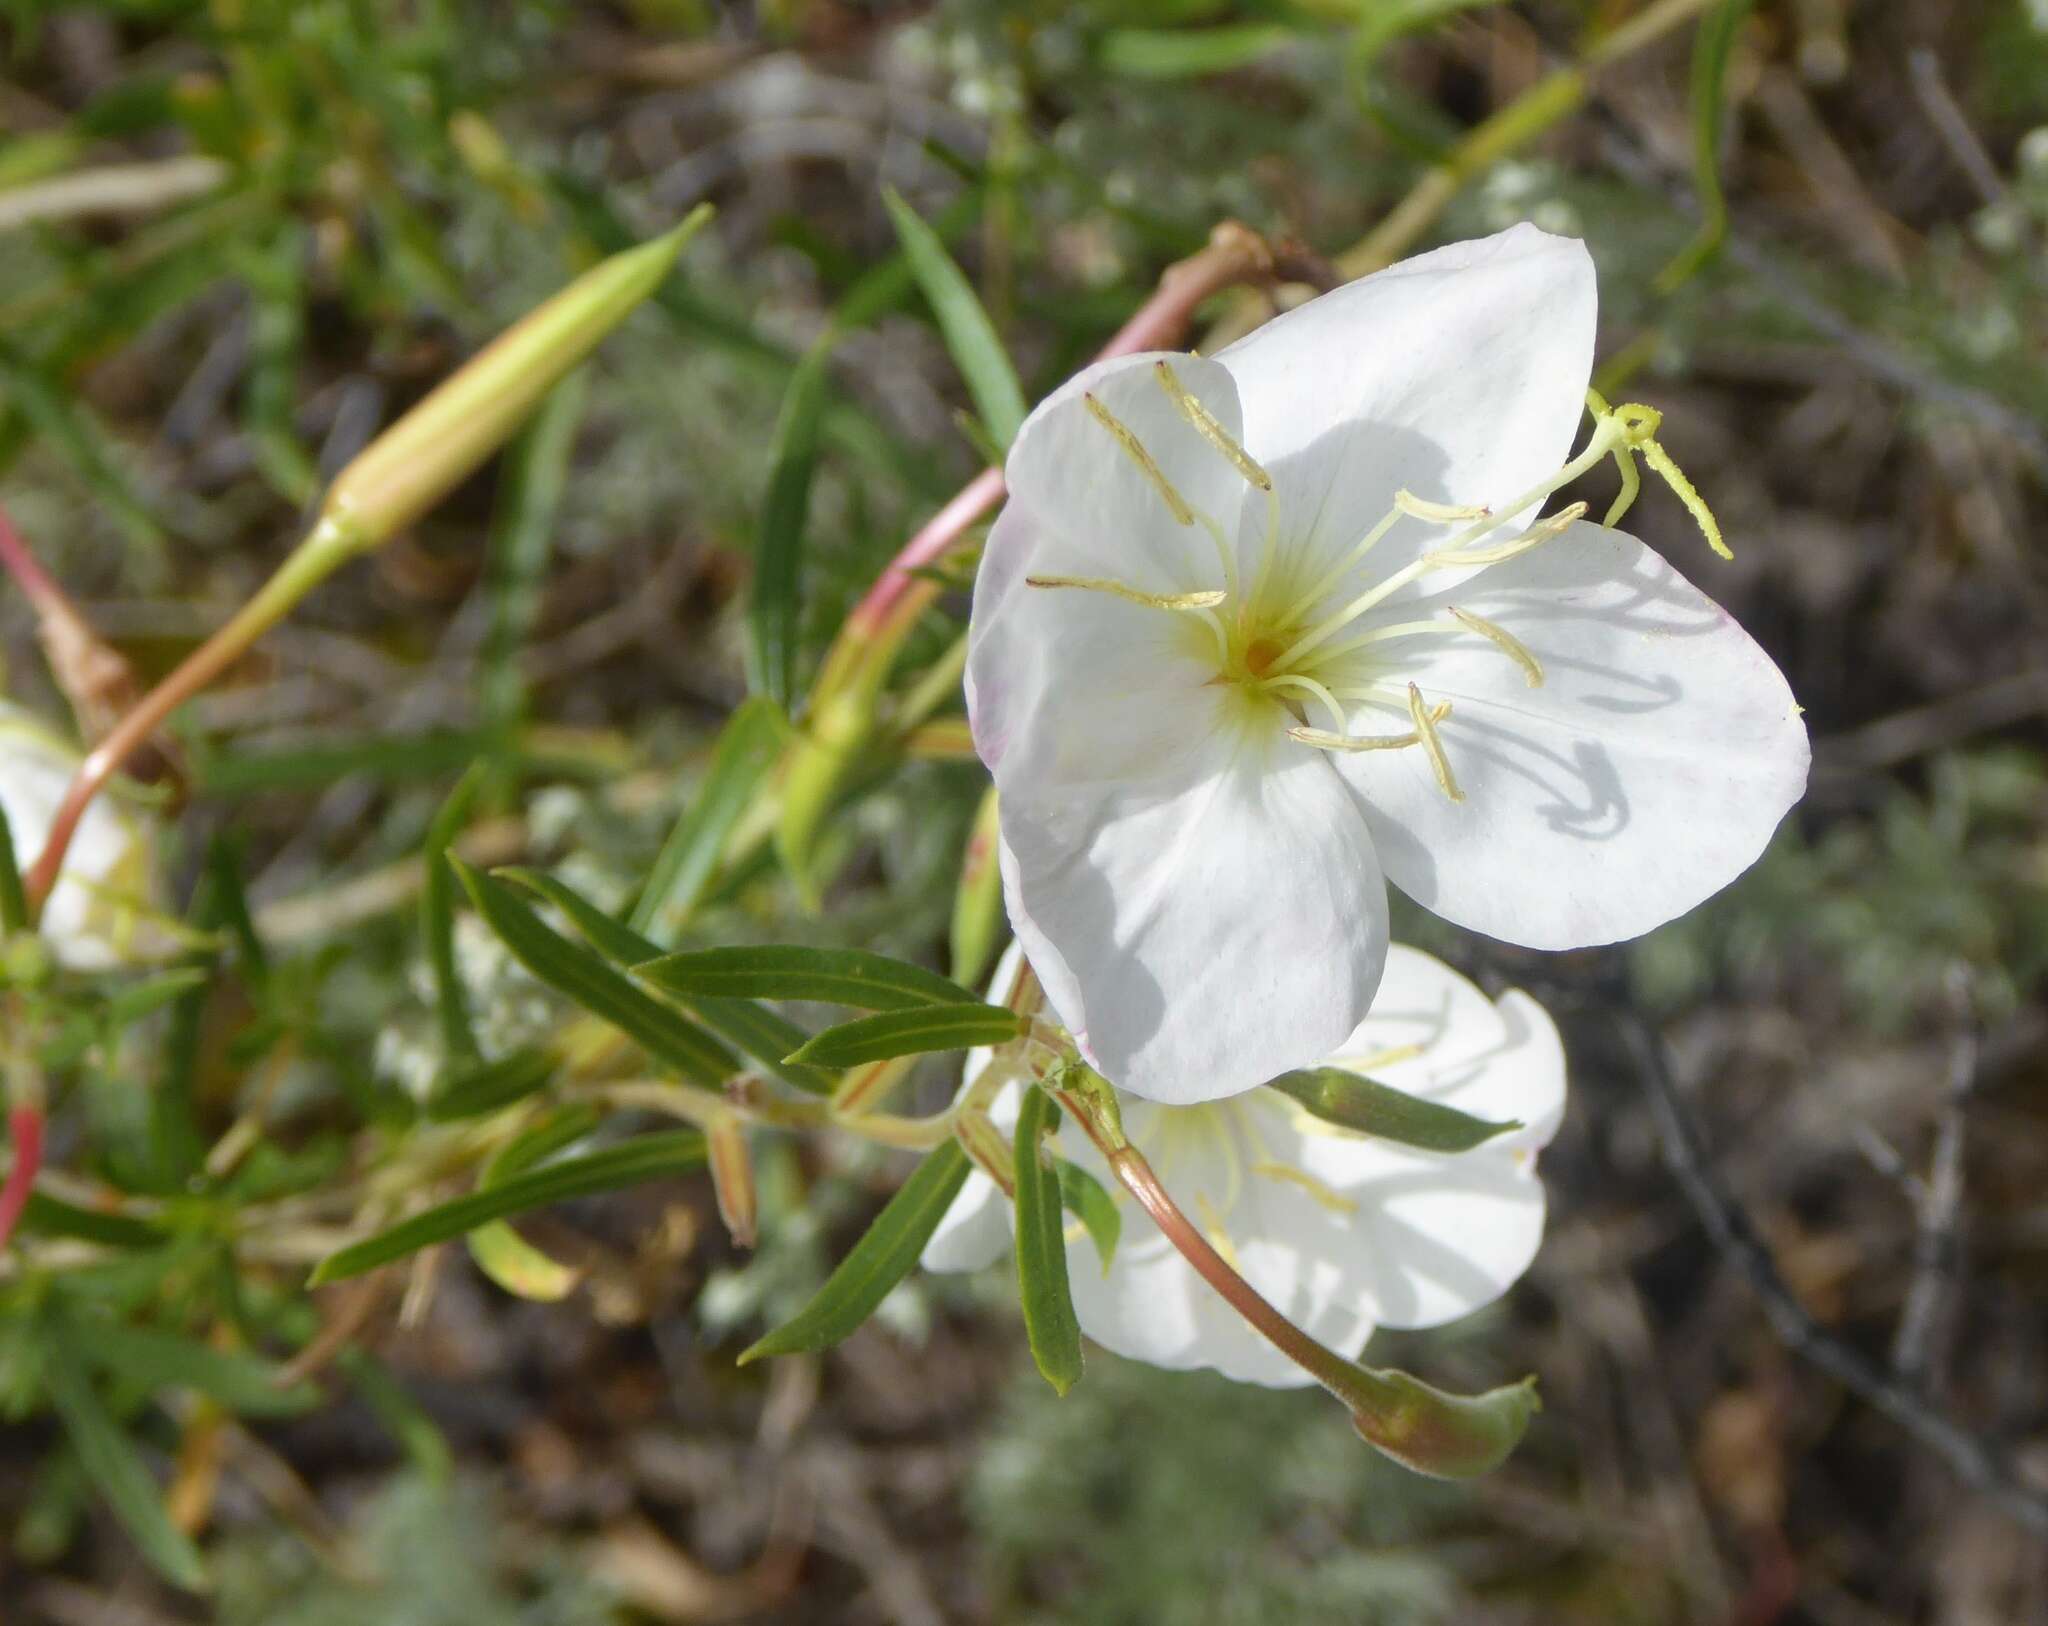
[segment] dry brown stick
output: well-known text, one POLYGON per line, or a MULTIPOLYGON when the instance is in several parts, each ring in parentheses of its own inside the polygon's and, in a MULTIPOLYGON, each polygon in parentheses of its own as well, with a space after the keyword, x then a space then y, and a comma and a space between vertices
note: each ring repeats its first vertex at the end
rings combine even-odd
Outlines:
POLYGON ((1748 1282, 1783 1344, 1892 1420, 1946 1464, 1962 1482, 2029 1531, 2048 1535, 2048 1489, 2018 1479, 2002 1448, 1966 1428, 1931 1405, 1917 1389, 1814 1321, 1787 1285, 1758 1229, 1717 1177, 1677 1088, 1664 1042, 1643 1016, 1624 1006, 1620 1023, 1657 1127, 1666 1164, 1718 1252, 1748 1282))

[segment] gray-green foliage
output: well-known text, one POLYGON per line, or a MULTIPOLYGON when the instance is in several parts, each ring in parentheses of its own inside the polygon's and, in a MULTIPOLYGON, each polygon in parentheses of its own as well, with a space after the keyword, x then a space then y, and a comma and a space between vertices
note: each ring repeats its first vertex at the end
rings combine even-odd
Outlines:
POLYGON ((563 1547, 509 1526, 506 1502, 482 1481, 437 1485, 421 1475, 407 1474, 392 1479, 361 1507, 343 1536, 349 1569, 339 1572, 310 1554, 304 1544, 280 1533, 246 1535, 223 1543, 216 1566, 219 1626, 459 1626, 609 1626, 619 1618, 615 1601, 563 1547))
POLYGON ((1834 820, 1816 839, 1784 828, 1755 871, 1727 893, 1633 947, 1632 961, 1639 986, 1654 1002, 1673 1006, 1698 999, 1720 975, 1755 976, 1783 971, 1794 956, 1807 956, 1841 979, 1863 1021, 1880 1032, 1893 1031, 1940 1007, 1951 966, 1965 967, 1981 1015, 1996 1021, 2048 976, 2048 877, 2040 843, 2040 811, 2048 802, 2048 767, 2030 750, 1996 749, 1943 755, 1932 762, 1924 792, 1892 785, 1870 811, 1834 820))
POLYGON ((1230 1383, 1211 1374, 1166 1373, 1092 1351, 1086 1379, 1061 1398, 1027 1370, 1009 1387, 970 1483, 968 1508, 978 1536, 989 1552, 995 1617, 1027 1626, 1255 1626, 1292 1619, 1412 1626, 1460 1619, 1459 1558, 1432 1545, 1432 1532, 1466 1500, 1466 1491, 1415 1478, 1359 1448, 1346 1430, 1330 1428, 1327 1398, 1315 1391, 1273 1391, 1230 1383))

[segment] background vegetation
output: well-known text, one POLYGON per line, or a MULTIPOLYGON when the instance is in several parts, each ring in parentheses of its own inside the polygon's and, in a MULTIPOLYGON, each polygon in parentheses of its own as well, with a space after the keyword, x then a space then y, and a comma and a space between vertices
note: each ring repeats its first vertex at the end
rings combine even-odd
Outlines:
MULTIPOLYGON (((12 1, 0 26, 0 500, 97 629, 152 675, 219 623, 286 554, 325 478, 479 342, 591 260, 712 200, 720 212, 675 277, 523 439, 393 547, 342 574, 179 721, 193 792, 166 850, 171 895, 214 944, 75 1043, 55 1073, 47 1199, 0 1265, 0 1597, 10 1622, 1187 1621, 1988 1622, 2048 1618, 2039 1491, 2048 1481, 2048 1109, 2041 1092, 2048 952, 2047 377, 2048 9, 2018 0, 1531 0, 1100 0, 1071 4, 477 0, 12 1), (1346 267, 1526 219, 1587 238, 1602 275, 1601 380, 1665 410, 1664 441, 1713 500, 1738 557, 1722 567, 1654 486, 1630 522, 1732 608, 1785 666, 1817 740, 1813 792, 1759 868, 1712 906, 1621 954, 1539 957, 1400 922, 1488 985, 1526 984, 1561 1010, 1575 1063, 1572 1115, 1547 1159, 1553 1230, 1530 1281, 1470 1325, 1374 1349, 1468 1388, 1538 1372, 1547 1410, 1509 1468, 1471 1489, 1424 1484, 1369 1456, 1326 1402, 1092 1359, 1065 1401, 1030 1371, 1007 1283, 911 1280, 839 1351, 736 1369, 731 1356, 802 1302, 902 1174, 897 1161, 824 1138, 759 1140, 760 1245, 732 1245, 698 1176, 558 1205, 520 1224, 575 1280, 558 1302, 527 1301, 485 1279, 462 1250, 308 1293, 304 1266, 349 1234, 365 1202, 474 1173, 424 1155, 418 1105, 446 1061, 417 899, 429 826, 464 767, 485 764, 456 846, 477 863, 542 863, 608 907, 639 887, 747 684, 746 612, 756 550, 794 534, 770 476, 811 471, 794 660, 799 694, 846 610, 912 528, 981 465, 955 365, 896 255, 886 185, 947 236, 1035 398, 1080 362, 1224 218, 1346 267), (791 456, 803 379, 823 370, 814 456, 791 456), (1638 1040, 1648 1019, 1671 1039, 1671 1077, 1638 1040), (272 1387, 254 1356, 293 1361, 297 1386, 272 1387)), ((772 864, 728 867, 679 940, 846 942, 939 964, 980 776, 971 763, 919 759, 839 809, 820 838, 821 915, 772 864)), ((558 1030, 564 1011, 463 911, 454 956, 487 1053, 558 1030)), ((65 716, 21 596, 0 588, 6 690, 53 720, 65 716)), ((965 615, 954 592, 918 628, 904 670, 928 668, 965 615)), ((1212 335, 1261 315, 1237 295, 1204 311, 1212 335)), ((905 1102, 946 1098, 934 1067, 905 1102)))

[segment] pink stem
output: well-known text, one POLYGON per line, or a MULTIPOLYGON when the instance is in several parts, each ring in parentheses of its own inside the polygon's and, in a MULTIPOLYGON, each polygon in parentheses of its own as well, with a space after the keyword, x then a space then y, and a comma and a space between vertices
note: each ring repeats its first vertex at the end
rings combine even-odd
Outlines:
POLYGON ((14 578, 29 602, 43 613, 64 602, 62 592, 37 559, 4 510, 0 510, 0 563, 14 578))
POLYGON ((44 1116, 40 1108, 19 1105, 10 1109, 8 1116, 9 1132, 13 1149, 13 1159, 4 1183, 0 1183, 0 1249, 6 1246, 26 1205, 43 1160, 44 1116))
MULTIPOLYGON (((1155 292, 1098 353, 1097 362, 1166 345, 1181 337, 1199 304, 1223 288, 1269 275, 1274 264, 1271 250, 1257 234, 1233 221, 1215 227, 1207 247, 1166 270, 1155 292)), ((1000 501, 1006 490, 1001 469, 988 469, 963 488, 908 541, 849 616, 845 629, 858 637, 883 623, 914 580, 913 571, 931 565, 954 547, 972 524, 1000 501)))

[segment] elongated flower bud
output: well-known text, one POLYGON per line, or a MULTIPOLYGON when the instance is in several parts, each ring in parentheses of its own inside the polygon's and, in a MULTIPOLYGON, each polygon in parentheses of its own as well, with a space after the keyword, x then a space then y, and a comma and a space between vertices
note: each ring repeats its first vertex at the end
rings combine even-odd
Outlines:
POLYGON ((508 329, 392 426, 341 472, 328 493, 324 514, 338 521, 361 549, 377 546, 419 517, 507 440, 548 391, 663 282, 687 241, 710 215, 702 207, 664 236, 606 259, 508 329))

